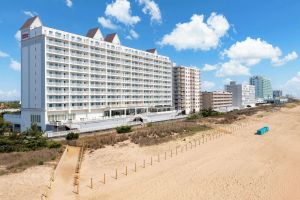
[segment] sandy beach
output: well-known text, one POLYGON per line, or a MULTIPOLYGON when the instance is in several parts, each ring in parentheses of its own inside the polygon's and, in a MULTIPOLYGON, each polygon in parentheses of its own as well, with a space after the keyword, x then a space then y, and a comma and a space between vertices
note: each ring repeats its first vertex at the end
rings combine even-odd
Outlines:
POLYGON ((283 109, 279 112, 271 113, 262 113, 248 118, 243 122, 249 125, 231 135, 223 136, 182 153, 180 148, 178 155, 174 155, 174 148, 178 145, 183 145, 184 141, 174 141, 160 145, 141 148, 133 144, 126 143, 86 153, 81 171, 80 199, 88 200, 109 199, 200 199, 271 199, 275 200, 284 199, 300 199, 300 144, 300 107, 290 109, 283 109), (259 136, 254 134, 256 130, 265 125, 270 125, 271 131, 265 135, 259 136), (104 173, 106 173, 106 185, 102 182, 104 173), (128 168, 128 176, 124 175, 126 164, 128 168), (116 169, 118 169, 118 180, 114 178, 116 169), (90 178, 93 178, 93 188, 90 188, 90 178), (164 154, 167 150, 168 158, 164 161, 164 154), (137 161, 137 172, 134 172, 134 165, 137 161), (146 159, 146 167, 143 168, 143 159, 146 159), (169 149, 173 149, 173 156, 171 157, 169 149), (159 152, 160 154, 160 162, 157 161, 159 152), (151 166, 151 155, 154 163, 151 166))
POLYGON ((0 200, 33 200, 41 198, 41 194, 45 192, 47 188, 51 174, 54 168, 50 166, 36 166, 38 167, 33 167, 26 170, 20 173, 4 175, 0 176, 0 200))
MULTIPOLYGON (((101 199, 114 200, 128 199, 133 200, 167 199, 180 200, 186 199, 221 200, 227 199, 276 200, 296 200, 300 199, 300 114, 300 107, 290 109, 284 108, 277 112, 262 112, 238 122, 244 126, 230 125, 231 129, 240 127, 240 130, 234 130, 232 134, 224 134, 219 137, 206 137, 204 144, 200 135, 196 134, 185 139, 174 140, 163 144, 145 147, 140 147, 128 141, 96 150, 86 150, 81 168, 79 194, 74 193, 72 182, 74 175, 74 166, 78 157, 77 152, 69 151, 64 158, 64 163, 56 175, 60 176, 54 182, 47 199, 75 200, 97 200, 101 199), (270 125, 270 132, 262 136, 255 135, 255 131, 265 125, 270 125)), ((51 172, 51 167, 42 166, 31 168, 21 173, 0 176, 0 199, 9 200, 21 199, 26 200, 40 199, 41 194, 46 190, 51 172)), ((229 130, 229 125, 224 128, 229 130)))

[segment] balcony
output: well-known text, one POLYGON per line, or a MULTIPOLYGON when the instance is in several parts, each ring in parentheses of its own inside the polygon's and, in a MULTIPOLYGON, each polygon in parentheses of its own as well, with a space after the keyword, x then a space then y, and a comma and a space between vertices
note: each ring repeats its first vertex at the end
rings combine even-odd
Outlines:
POLYGON ((69 45, 67 42, 66 44, 62 42, 48 41, 48 44, 61 47, 68 47, 69 45))
POLYGON ((63 107, 48 107, 47 110, 50 111, 58 111, 67 110, 70 108, 67 106, 63 107))
POLYGON ((75 80, 73 79, 80 80, 88 80, 88 76, 84 77, 86 76, 72 76, 71 74, 70 79, 71 79, 75 80))
POLYGON ((69 76, 67 75, 57 75, 51 74, 47 74, 47 78, 52 78, 65 79, 69 79, 69 76))
POLYGON ((48 63, 47 68, 50 69, 57 71, 67 71, 70 69, 67 67, 59 66, 49 65, 48 63))
POLYGON ((64 63, 68 63, 69 60, 67 59, 62 59, 58 58, 48 57, 47 60, 49 61, 62 63, 66 64, 64 63))
POLYGON ((56 50, 51 49, 47 49, 47 52, 53 54, 57 54, 67 56, 69 55, 69 52, 68 51, 56 50))
POLYGON ((87 84, 80 84, 72 83, 71 82, 70 87, 78 87, 82 88, 83 87, 87 88, 90 86, 87 84))
POLYGON ((53 98, 55 99, 49 99, 48 97, 47 102, 52 103, 68 103, 69 101, 69 99, 55 98, 57 99, 53 98))
POLYGON ((75 53, 71 53, 70 55, 71 57, 80 58, 86 58, 90 55, 86 54, 81 54, 75 53))
POLYGON ((89 66, 89 62, 77 61, 71 60, 71 64, 78 65, 89 66))
POLYGON ((67 87, 70 85, 68 83, 56 82, 47 82, 47 85, 51 86, 62 87, 67 87))

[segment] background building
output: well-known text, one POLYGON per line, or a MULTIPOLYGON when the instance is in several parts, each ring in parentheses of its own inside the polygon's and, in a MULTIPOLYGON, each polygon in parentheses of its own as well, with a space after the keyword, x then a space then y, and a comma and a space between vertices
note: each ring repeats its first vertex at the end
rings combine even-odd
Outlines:
POLYGON ((273 97, 274 99, 278 98, 283 97, 283 93, 282 90, 274 90, 273 93, 273 97))
MULTIPOLYGON (((86 36, 79 35, 43 26, 39 17, 33 17, 26 21, 21 28, 21 62, 22 66, 21 79, 21 94, 22 104, 20 122, 22 131, 26 130, 32 123, 36 123, 42 130, 56 130, 60 127, 70 128, 87 126, 87 121, 103 120, 129 116, 128 121, 133 120, 132 116, 145 115, 145 120, 159 113, 169 112, 173 110, 172 89, 172 64, 168 57, 158 55, 155 49, 144 51, 122 46, 118 34, 109 34, 104 38, 98 28, 89 30, 86 36)), ((111 127, 101 124, 98 128, 111 127)), ((125 120, 116 125, 129 122, 125 120)), ((107 123, 116 123, 118 119, 107 123)), ((157 120, 166 120, 162 117, 157 120)), ((191 82, 196 81, 191 78, 191 82)))
POLYGON ((182 66, 177 66, 173 68, 173 83, 174 91, 173 98, 174 96, 175 110, 179 110, 183 112, 181 113, 188 114, 201 111, 200 110, 200 70, 197 68, 188 67, 182 66))
POLYGON ((232 107, 232 93, 223 91, 216 91, 214 92, 202 92, 202 109, 208 109, 210 108, 217 111, 226 110, 230 107, 232 107))
POLYGON ((243 84, 236 84, 236 82, 231 80, 230 85, 225 85, 225 91, 232 93, 232 102, 233 106, 241 108, 246 108, 244 107, 251 106, 251 107, 255 106, 256 101, 255 98, 255 86, 251 85, 243 84))
POLYGON ((250 84, 255 86, 255 95, 256 99, 262 99, 266 100, 274 98, 273 97, 273 92, 270 80, 265 78, 261 76, 254 76, 249 78, 251 79, 249 80, 250 84))

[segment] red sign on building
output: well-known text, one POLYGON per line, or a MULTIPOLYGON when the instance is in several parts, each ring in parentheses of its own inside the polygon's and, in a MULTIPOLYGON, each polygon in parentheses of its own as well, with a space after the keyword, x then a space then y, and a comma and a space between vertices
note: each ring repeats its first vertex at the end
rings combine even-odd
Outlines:
POLYGON ((22 40, 30 38, 29 37, 29 33, 26 33, 22 34, 22 40))

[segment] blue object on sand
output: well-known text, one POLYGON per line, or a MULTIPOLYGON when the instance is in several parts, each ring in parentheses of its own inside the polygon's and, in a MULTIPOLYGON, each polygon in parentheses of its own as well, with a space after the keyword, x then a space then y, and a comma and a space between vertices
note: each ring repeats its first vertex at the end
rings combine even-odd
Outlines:
POLYGON ((255 134, 259 135, 262 135, 268 132, 269 131, 269 127, 267 126, 264 127, 260 129, 256 131, 258 132, 255 134))

